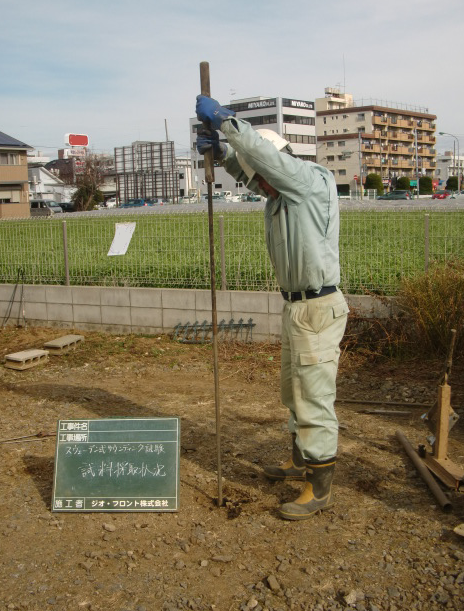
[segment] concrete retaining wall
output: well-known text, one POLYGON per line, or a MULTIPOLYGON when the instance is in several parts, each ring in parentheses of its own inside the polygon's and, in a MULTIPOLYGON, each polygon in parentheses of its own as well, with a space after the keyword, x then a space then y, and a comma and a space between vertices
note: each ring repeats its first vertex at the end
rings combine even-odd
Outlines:
MULTIPOLYGON (((19 285, 3 284, 0 288, 0 316, 5 326, 21 324, 24 317, 28 325, 92 331, 102 331, 119 334, 143 334, 172 333, 177 324, 211 322, 211 295, 209 290, 193 290, 154 288, 117 288, 90 286, 19 285)), ((218 324, 222 319, 228 324, 232 319, 236 323, 242 318, 245 324, 251 317, 253 324, 252 339, 256 341, 279 341, 281 331, 281 313, 283 302, 280 293, 233 291, 217 291, 216 296, 218 324)), ((389 298, 380 300, 367 296, 347 296, 349 307, 362 317, 388 318, 392 314, 393 300, 389 298)))

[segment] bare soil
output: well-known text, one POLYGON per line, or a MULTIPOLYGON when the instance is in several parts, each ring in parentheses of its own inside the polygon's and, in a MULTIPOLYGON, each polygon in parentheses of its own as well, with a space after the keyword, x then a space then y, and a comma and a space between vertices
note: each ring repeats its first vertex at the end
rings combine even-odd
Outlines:
MULTIPOLYGON (((168 337, 116 336, 83 332, 86 340, 66 355, 51 357, 48 363, 22 372, 0 367, 1 440, 0 447, 0 609, 122 611, 179 610, 297 610, 336 611, 347 609, 374 611, 464 609, 464 539, 453 531, 464 519, 463 493, 448 490, 453 509, 449 514, 443 511, 394 436, 400 429, 416 448, 430 434, 420 417, 435 399, 443 362, 420 360, 397 363, 344 352, 340 367, 337 408, 341 429, 335 484, 336 506, 304 522, 283 522, 275 511, 280 503, 297 498, 301 483, 270 483, 262 476, 262 465, 287 459, 291 441, 285 426, 287 415, 279 400, 280 349, 279 345, 219 343, 222 463, 224 506, 218 507, 215 403, 211 345, 182 344, 168 337), (52 513, 51 508, 55 446, 54 436, 5 443, 7 439, 55 431, 58 418, 145 417, 179 416, 181 420, 181 509, 176 513, 52 513)), ((69 333, 48 329, 4 328, 0 334, 0 356, 31 348, 42 348, 45 342, 69 333)), ((459 413, 464 411, 464 365, 457 362, 450 378, 453 408, 459 413)), ((450 434, 449 458, 464 466, 464 426, 461 418, 450 434)))

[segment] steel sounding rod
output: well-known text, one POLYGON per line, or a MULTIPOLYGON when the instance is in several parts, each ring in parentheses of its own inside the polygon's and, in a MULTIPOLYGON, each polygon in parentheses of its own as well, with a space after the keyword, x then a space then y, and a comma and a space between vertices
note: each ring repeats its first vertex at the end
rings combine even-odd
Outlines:
MULTIPOLYGON (((214 178, 214 164, 213 151, 212 148, 204 153, 205 180, 207 184, 210 258, 211 288, 212 320, 213 369, 214 375, 216 427, 217 463, 218 489, 218 507, 221 507, 223 502, 222 489, 221 444, 220 408, 219 391, 218 355, 217 334, 216 283, 215 271, 214 250, 213 204, 212 193, 214 178)), ((200 69, 201 94, 211 98, 210 83, 209 62, 200 62, 200 69)), ((204 127, 210 127, 208 124, 204 127)))

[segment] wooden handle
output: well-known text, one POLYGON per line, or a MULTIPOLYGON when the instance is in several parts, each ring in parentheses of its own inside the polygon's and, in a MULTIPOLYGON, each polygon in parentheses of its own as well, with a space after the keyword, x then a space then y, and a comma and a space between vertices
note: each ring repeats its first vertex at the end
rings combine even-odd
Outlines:
MULTIPOLYGON (((200 62, 200 69, 201 94, 208 97, 211 97, 210 86, 209 62, 200 62)), ((206 151, 204 155, 205 177, 205 181, 208 183, 214 183, 214 165, 213 150, 211 149, 206 151)), ((210 126, 204 123, 205 127, 210 128, 210 126)))

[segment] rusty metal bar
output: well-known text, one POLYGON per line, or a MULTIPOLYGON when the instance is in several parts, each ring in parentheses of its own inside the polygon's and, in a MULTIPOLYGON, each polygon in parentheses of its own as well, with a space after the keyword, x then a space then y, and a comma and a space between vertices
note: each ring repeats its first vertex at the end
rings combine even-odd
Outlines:
MULTIPOLYGON (((218 507, 222 506, 223 499, 222 494, 221 440, 219 385, 218 358, 217 333, 216 281, 214 254, 214 239, 212 190, 214 181, 214 164, 213 151, 212 148, 205 152, 204 156, 205 174, 205 181, 207 182, 208 200, 209 237, 210 255, 211 285, 212 325, 213 363, 215 396, 216 430, 217 460, 218 494, 218 507)), ((210 86, 209 62, 200 62, 201 95, 211 97, 210 86)))

